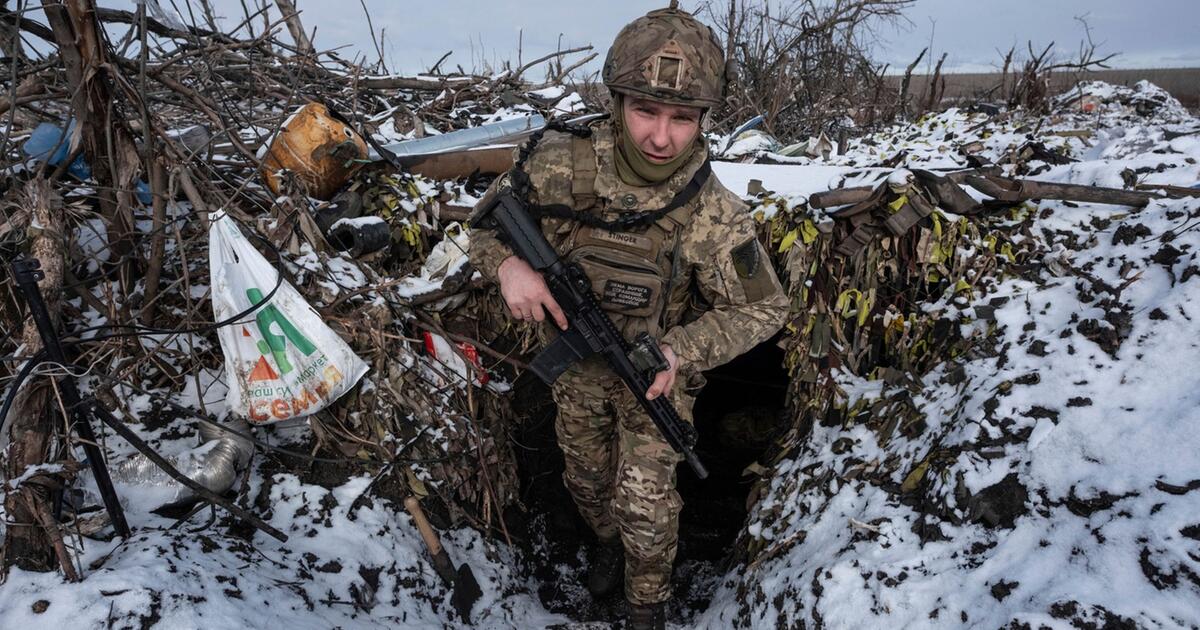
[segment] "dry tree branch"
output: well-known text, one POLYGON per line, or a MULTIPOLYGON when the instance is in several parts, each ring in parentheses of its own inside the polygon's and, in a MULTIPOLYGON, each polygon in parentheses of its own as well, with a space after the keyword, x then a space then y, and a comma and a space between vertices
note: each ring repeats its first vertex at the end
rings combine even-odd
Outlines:
MULTIPOLYGON (((123 326, 144 323, 169 332, 147 341, 127 332, 77 340, 75 361, 99 371, 174 389, 186 382, 201 391, 203 371, 217 368, 222 360, 212 331, 183 335, 180 331, 209 325, 211 306, 198 287, 207 271, 204 215, 220 206, 255 232, 266 230, 256 219, 276 204, 276 196, 260 185, 258 154, 298 105, 319 99, 356 121, 375 126, 399 114, 448 131, 472 125, 516 94, 561 83, 596 56, 589 47, 557 50, 504 75, 440 72, 444 57, 427 74, 415 77, 369 77, 386 66, 342 59, 335 51, 303 50, 282 30, 288 16, 268 15, 269 2, 242 1, 243 20, 220 34, 209 3, 176 8, 190 25, 153 20, 153 12, 97 9, 91 0, 44 0, 39 9, 48 13, 49 27, 0 7, 0 29, 47 39, 53 48, 47 61, 20 61, 2 72, 0 112, 8 115, 12 134, 25 134, 43 120, 62 125, 88 106, 94 138, 73 142, 63 163, 13 175, 19 183, 32 176, 69 197, 65 234, 115 208, 135 218, 99 251, 70 246, 62 291, 83 298, 65 305, 62 315, 74 325, 84 316, 123 326), (78 181, 66 173, 81 154, 93 170, 95 181, 78 181), (131 28, 114 44, 103 36, 101 24, 128 24, 131 28), (151 197, 144 206, 134 198, 138 179, 148 181, 151 197), (544 83, 525 78, 538 63, 548 67, 544 83), (122 235, 132 243, 128 252, 117 251, 122 235), (189 132, 204 127, 196 141, 189 132)), ((489 468, 486 480, 476 471, 447 466, 433 475, 449 481, 439 492, 468 514, 483 504, 498 512, 512 501, 511 473, 496 468, 506 444, 483 423, 445 451, 476 453, 489 468)), ((470 402, 461 390, 432 393, 421 387, 399 388, 384 385, 377 391, 379 414, 369 414, 382 430, 369 432, 355 422, 345 422, 357 442, 407 430, 397 419, 413 411, 436 423, 442 410, 461 418, 470 402)), ((311 277, 300 289, 332 319, 351 329, 381 321, 370 310, 372 292, 343 287, 334 297, 323 296, 311 277)), ((412 311, 432 311, 418 299, 407 303, 393 299, 391 319, 383 319, 372 334, 406 345, 415 332, 412 311)), ((526 366, 508 347, 474 328, 446 326, 447 339, 473 343, 482 354, 525 370, 526 366)), ((357 261, 378 286, 385 287, 412 270, 415 259, 357 261)), ((96 393, 110 409, 121 408, 123 398, 101 386, 96 393)), ((491 393, 478 392, 477 409, 498 406, 491 393)), ((27 218, 13 217, 0 227, 11 236, 27 218)), ((3 153, 12 164, 25 159, 9 144, 3 153)), ((420 445, 433 457, 443 445, 427 439, 420 445)), ((435 235, 422 223, 421 246, 428 247, 435 235)), ((302 200, 292 200, 298 212, 308 212, 302 200)))
POLYGON ((310 56, 314 54, 314 50, 313 45, 300 20, 299 12, 296 9, 293 0, 274 0, 280 12, 284 17, 287 27, 296 45, 298 51, 301 55, 310 56))
POLYGON ((713 114, 724 129, 755 113, 764 115, 766 128, 782 140, 790 140, 832 129, 843 121, 850 110, 857 125, 871 125, 896 107, 889 97, 883 103, 878 96, 894 93, 883 88, 884 77, 868 54, 864 35, 877 23, 899 19, 902 11, 912 4, 907 0, 833 0, 827 3, 808 0, 777 6, 763 0, 730 0, 719 7, 710 2, 701 5, 698 13, 710 21, 739 72, 729 91, 726 105, 713 114))

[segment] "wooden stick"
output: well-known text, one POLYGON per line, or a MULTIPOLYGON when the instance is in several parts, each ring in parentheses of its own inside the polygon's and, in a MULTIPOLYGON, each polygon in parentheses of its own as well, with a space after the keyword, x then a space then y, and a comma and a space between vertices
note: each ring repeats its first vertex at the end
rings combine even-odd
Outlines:
POLYGON ((80 576, 74 565, 74 560, 64 544, 61 530, 58 523, 49 510, 46 499, 41 496, 43 492, 24 495, 30 507, 36 514, 43 528, 47 533, 56 556, 68 582, 80 582, 80 576))
POLYGON ((1161 194, 1148 192, 1072 184, 1064 184, 1023 179, 1008 178, 993 176, 969 176, 965 179, 967 184, 983 193, 1005 202, 1016 202, 1037 199, 1066 200, 1087 203, 1095 203, 1143 207, 1153 200, 1164 198, 1161 194))
POLYGON ((288 29, 291 34, 301 55, 312 55, 314 52, 313 46, 302 24, 298 13, 292 0, 274 0, 280 12, 284 17, 288 29))
POLYGON ((1200 197, 1200 188, 1192 188, 1181 186, 1158 184, 1148 184, 1139 184, 1134 187, 1138 190, 1161 190, 1166 194, 1173 197, 1200 197))

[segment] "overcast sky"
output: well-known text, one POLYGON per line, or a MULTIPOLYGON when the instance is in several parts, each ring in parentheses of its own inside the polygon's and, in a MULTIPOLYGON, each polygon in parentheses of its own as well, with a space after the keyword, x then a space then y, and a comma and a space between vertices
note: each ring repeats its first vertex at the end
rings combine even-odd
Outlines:
MULTIPOLYGON (((385 33, 384 57, 391 71, 409 74, 426 69, 448 51, 454 52, 443 67, 481 68, 483 64, 516 59, 520 40, 525 62, 556 49, 560 40, 563 48, 592 44, 601 59, 620 26, 649 10, 667 5, 667 1, 627 0, 588 1, 557 0, 295 0, 307 30, 317 29, 316 44, 323 49, 346 45, 345 55, 360 53, 373 60, 378 57, 370 38, 364 3, 377 34, 385 33)), ((1027 39, 1043 46, 1053 40, 1063 56, 1075 54, 1085 33, 1077 16, 1085 16, 1101 53, 1120 52, 1111 65, 1128 68, 1200 66, 1200 0, 916 0, 902 24, 881 26, 875 46, 875 59, 903 69, 922 48, 932 43, 933 57, 949 52, 945 68, 963 71, 985 71, 997 65, 1002 51, 1014 45, 1023 50, 1027 39)), ((217 12, 234 24, 242 20, 242 0, 211 0, 217 12)), ((101 5, 130 8, 135 0, 101 0, 101 5)), ((685 9, 697 6, 697 0, 681 0, 685 9)), ((170 12, 172 0, 158 0, 170 12)), ((174 0, 174 5, 183 8, 186 0, 174 0)), ((249 6, 258 0, 244 0, 249 6)))

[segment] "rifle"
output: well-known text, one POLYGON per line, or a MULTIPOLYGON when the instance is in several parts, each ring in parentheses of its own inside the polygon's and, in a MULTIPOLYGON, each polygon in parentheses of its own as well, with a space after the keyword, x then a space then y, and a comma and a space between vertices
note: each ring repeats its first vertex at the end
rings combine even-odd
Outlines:
POLYGON ((531 370, 547 384, 552 384, 571 365, 594 354, 602 355, 610 367, 625 384, 672 448, 681 454, 700 480, 706 478, 708 473, 693 451, 697 440, 695 429, 681 417, 664 395, 648 401, 644 396, 657 372, 667 369, 669 365, 655 340, 643 331, 631 345, 623 338, 610 318, 601 308, 592 290, 592 285, 582 268, 560 258, 509 183, 509 175, 505 175, 490 206, 482 209, 479 218, 487 220, 501 231, 516 255, 542 274, 552 295, 566 315, 569 326, 530 363, 531 370))

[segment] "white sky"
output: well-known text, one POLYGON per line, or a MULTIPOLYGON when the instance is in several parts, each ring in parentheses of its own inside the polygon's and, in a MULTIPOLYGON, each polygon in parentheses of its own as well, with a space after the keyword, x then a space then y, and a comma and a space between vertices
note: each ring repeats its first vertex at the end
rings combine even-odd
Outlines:
MULTIPOLYGON (((408 74, 426 69, 447 51, 454 52, 442 68, 460 65, 466 70, 517 58, 518 40, 522 40, 524 61, 555 50, 559 42, 566 48, 592 43, 600 57, 590 67, 595 70, 620 26, 649 10, 667 5, 665 0, 614 0, 583 2, 575 0, 295 0, 307 30, 317 29, 316 43, 320 49, 346 45, 345 54, 361 53, 373 60, 378 56, 370 40, 364 4, 378 33, 386 33, 385 59, 391 71, 408 74)), ((1000 52, 1016 44, 1020 50, 1028 39, 1041 46, 1054 40, 1061 55, 1074 55, 1085 33, 1076 16, 1086 16, 1101 53, 1121 52, 1111 65, 1126 68, 1200 66, 1200 2, 1191 0, 918 0, 906 13, 906 24, 881 27, 875 46, 877 60, 903 68, 932 40, 933 57, 950 52, 945 68, 962 71, 988 70, 999 63, 1000 52)), ((241 21, 243 0, 211 0, 217 12, 234 23, 241 21)), ((135 0, 100 0, 104 6, 132 8, 135 0)), ((173 5, 185 11, 186 0, 158 0, 168 10, 173 5)), ((684 8, 696 7, 698 0, 682 0, 684 8)), ((244 0, 249 6, 260 0, 244 0)))

